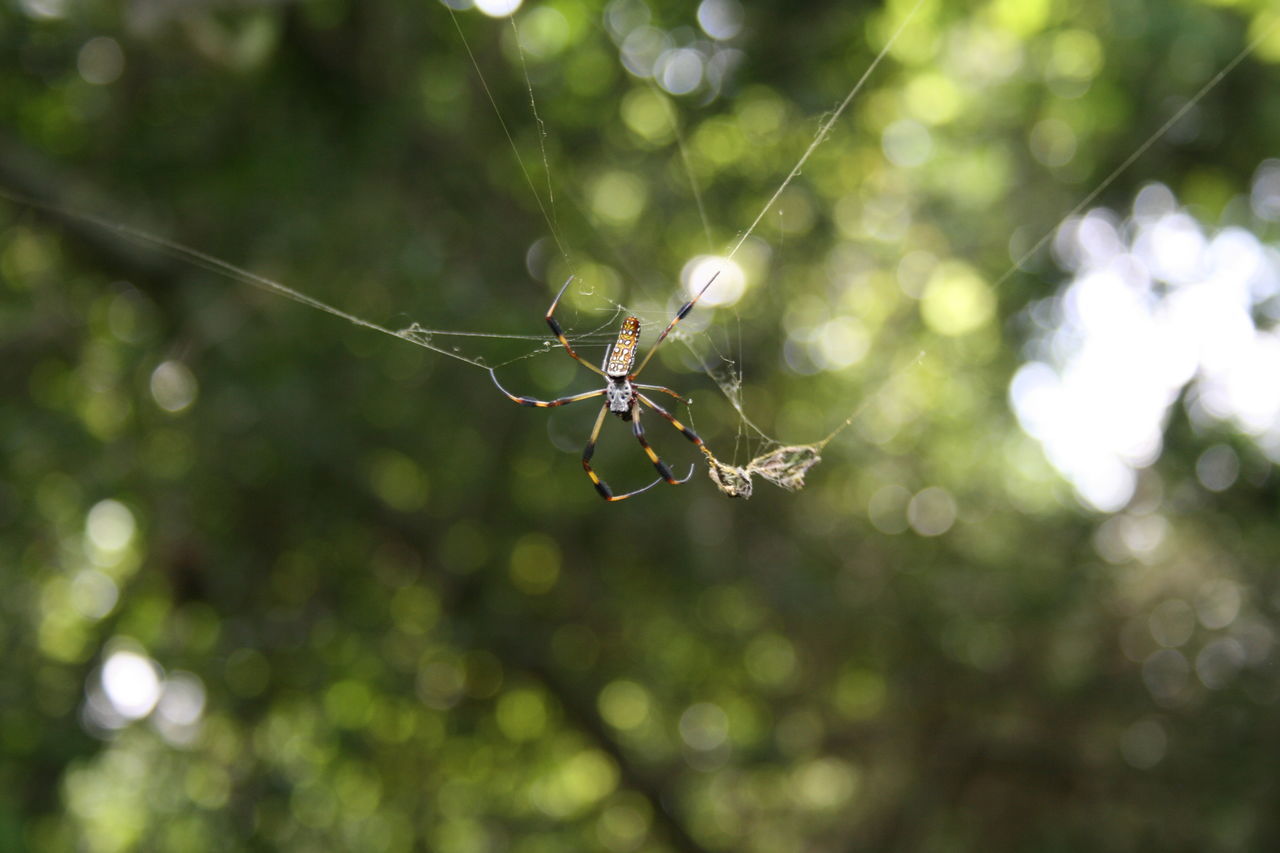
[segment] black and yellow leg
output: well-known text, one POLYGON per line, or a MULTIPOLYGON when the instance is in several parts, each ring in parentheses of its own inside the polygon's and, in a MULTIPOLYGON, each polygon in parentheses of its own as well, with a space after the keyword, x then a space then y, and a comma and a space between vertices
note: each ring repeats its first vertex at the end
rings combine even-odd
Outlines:
POLYGON ((687 439, 694 443, 703 454, 707 456, 709 460, 715 460, 714 456, 701 439, 694 431, 683 424, 672 415, 643 394, 638 394, 638 399, 644 404, 662 416, 684 435, 687 439))
POLYGON ((643 390, 661 392, 671 396, 683 403, 690 403, 691 401, 673 390, 663 386, 647 385, 636 383, 632 383, 635 388, 643 390))
POLYGON ((583 360, 573 349, 569 343, 560 325, 554 318, 554 312, 561 298, 574 278, 570 276, 556 296, 546 314, 545 319, 553 334, 569 355, 594 372, 599 375, 604 376, 604 372, 594 365, 583 360))
POLYGON ((635 407, 632 416, 633 433, 651 462, 663 480, 672 485, 677 485, 685 482, 692 476, 693 470, 684 478, 677 480, 666 463, 661 460, 646 440, 640 417, 639 407, 635 407))
POLYGON ((637 369, 630 375, 634 378, 639 375, 655 354, 659 346, 677 324, 687 316, 717 278, 719 274, 718 270, 698 292, 695 296, 681 307, 669 324, 652 345, 648 353, 637 369))
POLYGON ((613 502, 623 500, 646 491, 662 481, 658 479, 639 489, 620 495, 615 495, 609 486, 594 471, 590 463, 604 422, 609 410, 606 404, 601 409, 583 452, 582 460, 583 468, 593 485, 604 500, 613 502))
POLYGON ((511 394, 498 381, 494 370, 490 367, 490 373, 494 383, 505 396, 520 405, 534 407, 556 407, 596 397, 602 396, 606 393, 605 389, 601 389, 546 401, 511 394))

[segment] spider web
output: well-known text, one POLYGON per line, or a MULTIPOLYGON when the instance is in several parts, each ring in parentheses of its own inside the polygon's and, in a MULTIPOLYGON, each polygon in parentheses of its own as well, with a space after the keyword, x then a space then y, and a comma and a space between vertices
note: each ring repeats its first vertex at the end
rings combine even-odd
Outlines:
MULTIPOLYGON (((722 335, 720 341, 711 331, 715 324, 691 334, 678 327, 671 336, 683 344, 689 356, 714 383, 736 413, 738 421, 731 463, 710 452, 707 459, 709 478, 725 496, 747 498, 753 494, 753 477, 758 476, 790 492, 803 488, 806 473, 821 461, 821 452, 899 380, 903 372, 916 368, 929 353, 921 352, 906 365, 892 372, 868 397, 821 439, 807 444, 788 443, 770 435, 749 415, 744 398, 741 336, 722 335), (711 351, 710 357, 699 349, 695 341, 711 351), (750 460, 739 464, 744 448, 750 460)), ((993 295, 1048 244, 1060 225, 1079 215, 1268 38, 1278 23, 1273 22, 1256 33, 1246 45, 1074 207, 1010 264, 989 288, 993 295)), ((741 231, 719 258, 726 264, 733 261, 816 151, 830 137, 830 132, 925 4, 925 0, 916 0, 897 22, 888 38, 840 103, 823 118, 812 140, 745 230, 741 231)), ((533 116, 538 125, 539 153, 547 180, 546 201, 536 186, 468 44, 466 49, 528 184, 562 257, 572 267, 573 261, 557 226, 550 168, 545 145, 546 128, 540 118, 514 16, 510 21, 533 116)), ((663 105, 710 249, 714 257, 712 230, 680 125, 666 98, 655 99, 663 105)), ((670 314, 647 313, 619 302, 608 302, 612 309, 610 320, 590 334, 607 347, 617 320, 628 313, 640 316, 645 324, 667 324, 670 314)), ((723 270, 723 266, 714 269, 705 280, 688 282, 690 293, 700 296, 723 270)), ((451 7, 450 14, 464 45, 466 38, 451 7)), ((649 87, 658 91, 651 77, 649 87)))
MULTIPOLYGON (((723 323, 709 322, 694 331, 690 322, 676 328, 670 337, 683 345, 686 355, 710 378, 738 417, 730 462, 712 452, 707 458, 709 478, 726 497, 750 498, 756 475, 790 492, 802 489, 808 472, 821 461, 823 450, 928 354, 923 352, 882 379, 879 385, 823 437, 810 443, 789 443, 769 434, 750 414, 744 396, 742 337, 723 323)), ((84 222, 213 272, 332 315, 350 323, 395 338, 486 371, 553 352, 559 345, 545 334, 515 334, 434 328, 417 322, 401 327, 388 326, 353 314, 280 283, 174 241, 56 203, 34 200, 0 188, 0 197, 48 212, 59 218, 84 222), (505 340, 521 346, 498 360, 463 351, 464 345, 505 340)), ((712 244, 712 229, 678 121, 666 99, 661 98, 698 210, 711 255, 728 264, 747 246, 764 220, 821 145, 927 1, 915 0, 841 102, 822 118, 812 140, 748 226, 717 257, 712 244)), ((445 5, 461 41, 561 259, 572 269, 577 266, 557 219, 557 199, 545 142, 548 133, 539 112, 514 16, 509 19, 532 115, 537 127, 540 160, 546 180, 544 189, 537 185, 451 5, 445 5)), ((673 314, 669 311, 625 304, 597 294, 591 282, 580 280, 574 289, 579 297, 599 297, 604 319, 584 331, 567 328, 567 339, 586 355, 604 351, 614 339, 620 317, 635 313, 645 325, 664 327, 673 314)), ((1276 24, 1264 28, 1060 221, 1076 217, 1269 37, 1276 24)), ((1058 229, 1056 225, 1012 263, 990 286, 993 294, 1049 242, 1058 229)), ((688 289, 700 295, 720 273, 718 269, 688 289)), ((691 425, 694 414, 685 406, 691 425)))
MULTIPOLYGON (((688 354, 715 384, 738 416, 732 463, 723 460, 707 447, 708 477, 725 496, 747 498, 753 494, 753 477, 757 475, 791 492, 803 488, 806 473, 821 460, 821 450, 856 420, 861 411, 873 401, 869 398, 824 438, 809 444, 788 444, 770 435, 749 416, 743 397, 742 351, 741 336, 719 343, 705 329, 691 336, 677 326, 670 336, 684 345, 688 354), (694 337, 703 339, 714 353, 714 360, 700 353, 693 343, 694 337), (735 464, 745 450, 754 455, 744 464, 735 464)), ((744 231, 740 231, 723 253, 715 256, 711 225, 679 122, 665 98, 657 97, 665 112, 697 208, 710 253, 724 263, 703 274, 706 278, 688 283, 696 303, 746 244, 818 148, 828 139, 832 130, 927 1, 916 0, 846 95, 822 120, 810 143, 744 231)), ((482 87, 560 255, 572 270, 575 264, 558 226, 551 168, 545 147, 546 128, 537 110, 537 104, 515 17, 509 19, 532 114, 538 129, 539 154, 547 181, 545 197, 533 178, 451 5, 445 5, 482 87)), ((645 325, 668 324, 671 315, 656 315, 610 299, 611 319, 585 336, 571 340, 608 346, 618 319, 625 315, 638 315, 645 325)), ((649 77, 648 86, 657 93, 657 85, 649 77)), ((592 294, 589 284, 581 293, 592 294)))

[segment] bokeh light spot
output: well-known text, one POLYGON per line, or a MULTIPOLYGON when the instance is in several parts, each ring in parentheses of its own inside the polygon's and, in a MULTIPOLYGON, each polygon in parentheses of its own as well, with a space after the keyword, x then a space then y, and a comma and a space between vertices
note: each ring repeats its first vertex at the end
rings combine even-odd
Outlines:
POLYGON ((699 304, 706 306, 731 306, 740 300, 746 289, 747 279, 743 268, 733 260, 717 256, 700 255, 687 262, 681 270, 680 280, 689 298, 696 296, 703 288, 707 288, 699 304))
POLYGON ((372 711, 370 691, 368 685, 356 679, 344 679, 331 685, 324 694, 324 707, 327 718, 339 727, 353 729, 362 728, 368 721, 372 711))
POLYGON ((706 751, 714 750, 726 742, 729 731, 729 721, 727 715, 718 705, 708 702, 702 702, 689 706, 681 716, 679 723, 679 731, 682 738, 687 745, 695 750, 706 751))
POLYGON ((1243 595, 1239 583, 1226 579, 1213 579, 1205 582, 1197 592, 1195 608, 1200 624, 1211 630, 1218 630, 1228 627, 1235 621, 1241 610, 1243 595))
POLYGON ((125 57, 120 45, 114 38, 102 36, 89 39, 79 51, 77 59, 77 69, 82 79, 93 85, 107 85, 116 81, 122 75, 125 65, 125 57))
POLYGON ((424 635, 436 625, 441 615, 441 606, 438 597, 433 590, 421 585, 411 585, 396 590, 390 601, 389 610, 391 620, 399 631, 416 636, 424 635))
POLYGON ((633 174, 616 169, 602 174, 592 183, 589 196, 592 210, 606 223, 615 226, 627 226, 635 222, 643 211, 647 200, 647 191, 644 184, 633 174))
POLYGON ((111 653, 102 667, 101 680, 103 690, 116 713, 128 720, 141 719, 151 712, 160 698, 161 684, 159 667, 147 656, 133 651, 121 650, 111 653))
POLYGON ((136 523, 132 512, 123 504, 116 500, 108 499, 95 504, 87 515, 86 532, 93 546, 106 552, 118 552, 128 547, 136 533, 136 523))
POLYGON ((842 315, 831 320, 821 326, 815 336, 819 356, 825 368, 835 370, 843 369, 861 362, 869 350, 871 343, 870 337, 863 325, 851 317, 842 315))
POLYGON ((155 710, 157 717, 167 723, 177 726, 192 726, 200 720, 206 704, 206 693, 203 683, 197 675, 185 672, 175 672, 165 679, 162 691, 155 710))
POLYGON ((1180 599, 1169 599, 1156 606, 1149 617, 1148 623, 1153 639, 1162 646, 1169 648, 1176 648, 1184 645, 1190 640, 1196 624, 1195 612, 1188 603, 1180 599))
POLYGON ((371 485, 377 496, 389 506, 402 512, 412 512, 421 509, 426 503, 428 495, 428 481, 425 473, 416 462, 405 454, 392 450, 381 450, 373 455, 369 463, 371 485))
POLYGON ((929 537, 938 536, 948 531, 955 522, 957 515, 956 503, 948 491, 941 487, 934 486, 924 489, 912 497, 907 506, 907 519, 910 525, 919 535, 929 537))
POLYGON ((1186 657, 1177 650, 1166 648, 1154 652, 1145 659, 1142 665, 1142 678, 1150 694, 1158 703, 1166 707, 1176 705, 1187 684, 1191 669, 1186 657))
POLYGON ((1077 137, 1071 127, 1063 121, 1055 118, 1046 118, 1035 124, 1029 135, 1028 143, 1033 156, 1040 162, 1052 168, 1065 166, 1074 158, 1077 148, 1077 137))
POLYGON ((529 688, 521 688, 506 692, 499 698, 495 713, 499 728, 506 737, 514 741, 525 741, 537 739, 545 732, 548 720, 548 712, 545 700, 540 692, 529 688))
POLYGON ((655 76, 660 86, 666 91, 674 95, 688 94, 698 88, 703 79, 704 59, 700 52, 691 48, 678 48, 664 52, 655 62, 655 76))
POLYGON ((939 264, 933 271, 922 295, 920 306, 923 318, 930 328, 942 335, 957 336, 972 332, 987 324, 994 316, 995 300, 988 285, 973 268, 962 262, 952 261, 939 264))
POLYGON ((652 78, 654 72, 654 68, 659 58, 671 45, 671 38, 663 31, 651 26, 638 26, 628 32, 622 42, 620 52, 624 67, 634 76, 644 79, 652 78))
POLYGON ((887 688, 884 677, 873 669, 851 668, 841 674, 835 686, 834 698, 836 706, 845 718, 852 721, 869 719, 880 713, 886 700, 887 688))
POLYGON ((1230 488, 1235 482, 1239 473, 1239 458, 1234 449, 1228 445, 1218 444, 1208 448, 1198 457, 1195 467, 1197 478, 1204 487, 1214 492, 1221 492, 1230 488))
POLYGON ((119 588, 113 579, 105 573, 92 568, 85 568, 76 574, 71 586, 71 604, 82 615, 90 619, 102 619, 114 609, 119 597, 119 588))
POLYGON ((623 802, 613 802, 602 811, 597 826, 597 835, 606 848, 614 853, 626 853, 639 849, 649 828, 651 817, 651 809, 647 807, 647 801, 638 798, 633 801, 629 799, 623 802))
POLYGON ((698 6, 696 15, 700 26, 707 35, 718 40, 727 40, 736 36, 741 30, 744 18, 743 6, 735 0, 703 0, 698 6))
POLYGON ((953 81, 941 73, 929 72, 918 76, 908 84, 905 93, 905 98, 908 109, 914 117, 929 125, 940 125, 951 121, 959 115, 964 103, 960 92, 953 81))
POLYGON ((802 807, 816 811, 832 811, 846 806, 855 791, 857 776, 853 768, 846 762, 833 757, 822 757, 802 764, 792 772, 793 796, 802 807))
MULTIPOLYGON (((1190 417, 1198 423, 1230 422, 1242 429, 1271 460, 1280 460, 1280 332, 1263 324, 1261 308, 1280 291, 1280 266, 1251 233, 1232 227, 1210 235, 1178 205, 1166 186, 1150 185, 1137 194, 1132 219, 1121 225, 1111 213, 1098 210, 1063 224, 1055 238, 1055 254, 1076 276, 1058 299, 1061 319, 1045 326, 1032 345, 1042 360, 1028 362, 1017 372, 1009 390, 1022 429, 1040 441, 1050 462, 1071 481, 1083 502, 1106 513, 1121 509, 1134 493, 1137 470, 1154 462, 1160 454, 1169 410, 1185 394, 1190 417)), ((1228 489, 1239 475, 1239 460, 1231 446, 1217 445, 1204 451, 1196 463, 1196 476, 1210 492, 1228 489)))
POLYGON ((1071 29, 1058 33, 1053 39, 1048 56, 1047 71, 1051 76, 1077 81, 1087 81, 1096 76, 1102 66, 1103 50, 1096 36, 1088 31, 1079 29, 1071 29))
POLYGON ((28 16, 35 19, 50 20, 62 18, 66 16, 69 0, 20 0, 21 7, 28 16))
POLYGON ((668 142, 673 134, 671 108, 662 94, 650 89, 637 88, 629 91, 622 101, 621 114, 624 124, 634 133, 648 143, 657 144, 668 142))
POLYGON ((1280 159, 1268 159, 1259 166, 1255 173, 1250 195, 1251 206, 1255 215, 1262 219, 1273 222, 1280 221, 1280 159))
POLYGON ((1160 762, 1165 756, 1168 745, 1168 738, 1163 726, 1157 719, 1145 718, 1130 725, 1123 733, 1120 744, 1120 751, 1126 762, 1137 769, 1143 770, 1152 768, 1160 762))
POLYGON ((764 686, 778 688, 788 683, 796 676, 797 658, 794 647, 790 641, 779 635, 770 633, 758 636, 748 644, 745 654, 745 663, 748 672, 755 681, 764 686))
POLYGON ((475 8, 487 16, 497 18, 508 17, 517 11, 522 5, 522 0, 474 0, 475 8))
POLYGON ((887 158, 895 165, 906 168, 920 166, 929 160, 933 152, 933 141, 929 130, 919 122, 903 119, 893 123, 886 128, 882 136, 882 148, 887 158))
POLYGON ((1047 21, 1051 7, 1051 0, 995 0, 984 7, 987 15, 999 26, 1015 34, 1021 38, 1025 38, 1043 29, 1047 21))
POLYGON ((1207 643, 1197 655, 1195 661, 1195 668, 1197 676, 1203 685, 1210 690, 1219 690, 1228 686, 1246 662, 1246 653, 1243 646, 1237 639, 1230 637, 1220 637, 1207 643))
POLYGON ((519 31, 521 48, 530 56, 539 59, 547 59, 559 55, 569 44, 571 34, 569 21, 559 10, 549 5, 543 5, 530 10, 522 18, 519 31))
POLYGON ((619 729, 628 730, 638 728, 648 720, 651 710, 651 700, 647 691, 640 685, 628 680, 617 680, 610 683, 601 691, 598 702, 600 711, 605 720, 612 726, 619 729))
POLYGON ((152 373, 150 379, 150 389, 153 399, 160 408, 171 413, 178 413, 190 407, 195 400, 198 392, 198 386, 194 375, 186 365, 179 361, 169 360, 158 365, 152 373))
POLYGON ((559 547, 551 537, 538 533, 524 535, 514 546, 510 561, 510 577, 517 588, 530 595, 540 595, 550 591, 555 585, 559 577, 561 569, 561 555, 559 547))
POLYGON ((464 667, 456 655, 448 652, 436 652, 427 654, 420 663, 417 675, 417 694, 424 704, 437 710, 445 710, 454 706, 460 699, 466 683, 466 675, 464 667))

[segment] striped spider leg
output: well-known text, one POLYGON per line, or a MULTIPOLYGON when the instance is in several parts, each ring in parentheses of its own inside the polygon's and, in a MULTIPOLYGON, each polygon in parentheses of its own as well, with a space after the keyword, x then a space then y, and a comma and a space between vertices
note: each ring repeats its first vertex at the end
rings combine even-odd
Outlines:
POLYGON ((605 398, 583 453, 582 462, 584 470, 599 494, 605 501, 620 501, 646 491, 661 482, 677 485, 688 481, 693 473, 693 466, 684 478, 678 480, 649 444, 640 421, 641 404, 653 409, 699 448, 709 459, 713 457, 697 434, 682 424, 664 409, 645 396, 640 391, 660 392, 686 402, 686 398, 667 387, 641 384, 633 382, 651 359, 657 347, 689 312, 714 281, 714 275, 693 298, 683 305, 656 341, 638 369, 631 371, 636 359, 640 328, 639 319, 632 315, 625 319, 615 341, 608 351, 600 369, 585 361, 575 352, 554 316, 557 305, 573 279, 571 275, 554 299, 545 316, 548 326, 568 355, 606 380, 605 388, 546 401, 512 394, 502 386, 492 368, 490 374, 496 386, 508 398, 519 405, 543 408, 556 407, 598 397, 605 398), (606 417, 610 413, 631 423, 633 434, 660 476, 644 487, 621 494, 615 494, 593 469, 590 462, 606 417))

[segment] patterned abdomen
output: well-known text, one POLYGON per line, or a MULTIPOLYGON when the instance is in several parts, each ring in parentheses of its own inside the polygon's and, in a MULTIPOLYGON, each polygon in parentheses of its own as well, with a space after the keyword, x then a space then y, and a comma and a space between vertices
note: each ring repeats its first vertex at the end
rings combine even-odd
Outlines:
POLYGON ((617 338, 609 352, 603 368, 605 374, 612 377, 621 377, 629 374, 635 362, 640 331, 640 323, 637 317, 629 316, 624 321, 617 338))

